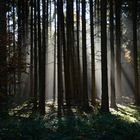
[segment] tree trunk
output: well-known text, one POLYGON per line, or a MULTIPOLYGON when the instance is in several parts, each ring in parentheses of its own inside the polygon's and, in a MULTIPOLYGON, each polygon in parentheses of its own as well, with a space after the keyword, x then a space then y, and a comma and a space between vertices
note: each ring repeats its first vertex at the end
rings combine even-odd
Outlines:
POLYGON ((83 107, 85 108, 89 107, 88 98, 88 90, 87 75, 87 50, 86 46, 87 48, 86 43, 86 1, 84 0, 82 0, 82 52, 83 68, 83 107))
POLYGON ((33 41, 34 37, 33 39, 34 35, 33 37, 33 0, 31 0, 31 8, 30 6, 31 16, 30 29, 30 39, 31 37, 30 41, 31 45, 30 46, 30 96, 33 97, 33 44, 34 46, 33 41))
POLYGON ((5 98, 7 101, 7 81, 8 83, 7 75, 8 77, 7 72, 7 37, 6 16, 6 1, 4 0, 0 0, 0 96, 1 94, 0 101, 0 113, 4 114, 3 113, 5 112, 7 116, 7 112, 8 110, 6 108, 7 104, 6 106, 5 98))
POLYGON ((138 5, 137 0, 134 0, 133 3, 133 45, 134 49, 133 47, 134 53, 133 51, 134 59, 134 83, 135 81, 134 86, 135 86, 134 90, 135 94, 134 92, 135 98, 135 103, 136 105, 140 105, 140 101, 139 88, 139 81, 138 66, 138 59, 137 44, 137 3, 138 5))
POLYGON ((107 28, 106 30, 107 23, 107 19, 106 21, 107 15, 107 0, 101 0, 101 62, 102 78, 102 90, 101 105, 101 111, 105 112, 109 112, 109 101, 108 97, 109 99, 108 94, 108 78, 107 63, 107 28))
POLYGON ((56 54, 57 40, 57 28, 56 15, 57 10, 56 7, 57 9, 56 5, 56 1, 54 0, 54 5, 55 11, 54 9, 55 13, 55 25, 54 38, 54 69, 53 82, 53 101, 55 104, 56 94, 56 54))
POLYGON ((117 96, 119 100, 121 97, 121 93, 122 95, 121 90, 121 19, 120 21, 121 15, 121 0, 115 0, 115 4, 116 20, 116 68, 117 80, 116 78, 117 82, 117 96))
POLYGON ((76 51, 77 59, 77 79, 78 79, 77 83, 78 87, 76 88, 78 88, 77 95, 77 99, 78 97, 77 102, 78 102, 77 105, 78 103, 80 107, 81 105, 81 100, 82 102, 81 98, 82 92, 82 88, 81 90, 82 83, 81 78, 82 80, 81 76, 81 72, 80 57, 80 44, 79 37, 80 23, 80 1, 78 0, 76 0, 76 29, 77 27, 76 33, 77 37, 76 35, 77 43, 77 53, 76 51))
POLYGON ((91 94, 91 101, 92 105, 95 105, 96 103, 96 92, 95 77, 95 54, 94 50, 95 52, 94 39, 94 29, 93 14, 93 0, 90 0, 90 33, 91 47, 91 73, 92 77, 91 84, 92 89, 91 94))
POLYGON ((37 46, 38 48, 37 35, 37 2, 38 1, 34 0, 34 106, 33 108, 36 112, 37 106, 37 102, 38 88, 38 51, 37 46))
POLYGON ((63 97, 63 82, 62 67, 62 47, 63 43, 62 32, 62 25, 61 21, 62 23, 62 18, 63 4, 62 0, 58 0, 57 3, 57 14, 58 12, 57 18, 58 16, 57 21, 57 38, 58 36, 57 41, 57 53, 58 69, 58 117, 61 117, 62 113, 62 109, 63 97))
POLYGON ((115 64, 114 66, 115 62, 114 47, 114 13, 113 0, 108 1, 110 2, 110 59, 111 63, 110 70, 110 76, 111 88, 110 86, 111 90, 111 107, 113 108, 117 108, 116 101, 115 86, 115 64))

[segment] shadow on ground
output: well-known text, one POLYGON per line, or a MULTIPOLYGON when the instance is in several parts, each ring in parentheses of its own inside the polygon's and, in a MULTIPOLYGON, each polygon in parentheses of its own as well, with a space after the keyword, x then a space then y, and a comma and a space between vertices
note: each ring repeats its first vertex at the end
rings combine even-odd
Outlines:
POLYGON ((25 104, 23 108, 18 107, 20 111, 20 112, 17 111, 10 116, 6 118, 0 118, 0 140, 140 140, 140 127, 139 123, 140 113, 140 109, 137 107, 133 105, 127 106, 122 105, 118 105, 118 111, 111 109, 111 113, 103 114, 102 114, 98 111, 92 112, 94 113, 87 114, 84 112, 82 113, 77 111, 71 116, 66 116, 61 118, 57 118, 56 114, 56 110, 53 106, 49 106, 49 108, 46 116, 44 117, 41 116, 37 113, 29 113, 22 111, 22 109, 27 106, 25 104))

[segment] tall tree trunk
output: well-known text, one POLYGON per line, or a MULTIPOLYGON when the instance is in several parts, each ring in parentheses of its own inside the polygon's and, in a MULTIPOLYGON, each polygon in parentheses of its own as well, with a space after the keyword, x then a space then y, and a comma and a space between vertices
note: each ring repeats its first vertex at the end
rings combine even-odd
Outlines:
POLYGON ((57 3, 57 14, 58 12, 57 18, 58 16, 57 21, 57 25, 58 23, 57 28, 57 37, 58 35, 57 42, 57 53, 58 69, 58 117, 61 117, 62 113, 62 109, 63 95, 63 83, 62 68, 62 47, 63 43, 62 32, 62 22, 61 24, 62 20, 62 16, 63 6, 63 2, 62 0, 58 0, 57 3))
POLYGON ((77 80, 78 88, 77 95, 78 93, 77 98, 78 98, 77 101, 80 106, 81 106, 81 98, 82 92, 81 87, 82 83, 81 78, 81 72, 80 57, 80 43, 79 38, 80 38, 79 34, 80 28, 80 1, 78 0, 76 0, 76 29, 77 27, 76 33, 77 37, 76 35, 77 43, 77 54, 76 52, 77 56, 77 73, 78 71, 77 75, 78 81, 77 80))
POLYGON ((139 81, 138 66, 138 59, 137 44, 137 3, 138 5, 137 0, 134 0, 133 3, 133 45, 134 49, 133 47, 134 53, 133 52, 134 58, 134 83, 135 81, 134 86, 135 86, 134 90, 135 94, 134 92, 135 98, 135 103, 136 105, 140 105, 140 101, 139 86, 139 81))
POLYGON ((96 94, 95 79, 95 52, 94 37, 94 29, 93 14, 93 0, 90 0, 90 34, 91 48, 91 73, 92 77, 91 84, 92 89, 91 92, 91 101, 92 105, 95 105, 96 103, 96 94))
POLYGON ((72 54, 71 55, 72 51, 72 46, 73 48, 72 44, 73 46, 72 41, 73 41, 72 38, 72 10, 71 12, 72 8, 73 0, 71 1, 67 0, 66 3, 67 4, 66 7, 66 30, 67 44, 67 48, 63 47, 65 48, 62 48, 66 50, 62 53, 64 53, 64 62, 65 78, 65 87, 66 101, 68 112, 70 112, 71 105, 72 93, 73 92, 72 87, 73 86, 72 83, 72 69, 71 62, 72 58, 71 60, 72 54))
POLYGON ((106 30, 107 23, 107 19, 106 21, 107 15, 107 0, 101 0, 101 62, 102 78, 102 90, 101 105, 101 111, 105 112, 109 112, 109 104, 108 89, 108 78, 107 63, 107 28, 106 30))
MULTIPOLYGON (((16 14, 15 9, 15 0, 12 1, 12 5, 13 19, 13 52, 15 55, 16 45, 15 35, 16 33, 15 34, 16 29, 16 20, 15 19, 16 15, 14 14, 16 14)), ((15 95, 16 93, 16 69, 15 67, 13 74, 13 84, 14 88, 13 86, 14 90, 13 89, 14 93, 15 95)))
POLYGON ((115 0, 115 4, 116 20, 116 68, 117 80, 116 78, 117 82, 117 96, 119 100, 121 97, 121 93, 122 95, 121 90, 121 19, 120 21, 121 15, 121 0, 115 0))
POLYGON ((42 69, 43 71, 42 62, 42 45, 41 38, 42 40, 41 27, 41 8, 40 10, 41 4, 40 5, 41 1, 42 0, 37 0, 37 6, 38 20, 38 55, 39 61, 38 59, 39 65, 38 69, 39 81, 39 112, 43 115, 45 112, 44 103, 42 102, 43 98, 43 93, 42 90, 43 92, 42 85, 42 69))
POLYGON ((6 95, 7 93, 7 48, 6 50, 7 46, 6 48, 7 42, 7 31, 6 27, 7 29, 6 24, 6 2, 5 0, 1 0, 0 3, 0 93, 2 93, 6 95))
POLYGON ((36 112, 37 106, 37 101, 38 87, 38 51, 37 46, 38 48, 37 35, 37 0, 34 0, 34 107, 33 108, 36 112))
MULTIPOLYGON (((46 35, 49 35, 47 34, 46 33, 46 28, 48 33, 48 20, 45 20, 47 19, 45 18, 48 17, 48 13, 47 16, 46 16, 46 6, 48 11, 48 0, 47 3, 47 7, 46 4, 45 0, 42 0, 42 34, 39 30, 41 30, 40 24, 41 24, 40 18, 39 16, 41 16, 39 11, 40 9, 40 7, 38 7, 38 22, 39 22, 38 25, 38 35, 40 35, 39 40, 39 47, 38 45, 39 49, 39 106, 40 112, 43 116, 45 113, 45 92, 46 76, 46 35), (46 21, 47 21, 47 27, 46 26, 46 21), (41 33, 42 35, 42 41, 41 38, 41 33)), ((38 1, 38 6, 40 6, 39 2, 38 1)))
POLYGON ((111 63, 110 70, 110 76, 111 88, 110 86, 111 90, 111 107, 113 108, 117 108, 116 101, 115 86, 115 64, 114 66, 115 62, 114 47, 114 13, 113 0, 111 0, 109 1, 110 5, 110 59, 111 63))
POLYGON ((34 46, 33 39, 34 39, 33 36, 34 38, 33 33, 33 5, 34 1, 32 0, 31 1, 31 5, 30 9, 31 13, 31 16, 30 21, 31 19, 30 26, 30 39, 31 37, 30 42, 31 43, 30 50, 30 96, 33 97, 33 44, 34 46))
POLYGON ((22 42, 22 34, 23 36, 22 31, 23 31, 22 20, 21 15, 23 15, 22 10, 22 1, 18 0, 18 43, 17 47, 18 53, 18 70, 17 74, 18 78, 18 93, 22 92, 21 91, 21 56, 22 52, 21 54, 22 42))
MULTIPOLYGON (((8 83, 9 79, 10 81, 12 77, 11 78, 11 74, 8 74, 7 76, 8 82, 7 80, 7 94, 11 95, 11 85, 9 81, 8 83)), ((7 28, 7 34, 11 33, 10 32, 10 13, 8 10, 7 15, 7 26, 6 24, 7 28)), ((11 45, 9 42, 7 45, 7 60, 11 59, 10 58, 10 53, 11 45)), ((7 6, 10 7, 10 2, 7 2, 7 6)), ((9 40, 9 37, 8 38, 9 40)))
POLYGON ((84 0, 82 0, 82 50, 83 64, 83 107, 85 108, 89 107, 88 98, 88 90, 87 75, 87 50, 86 46, 87 48, 86 43, 86 1, 84 0))
POLYGON ((55 25, 54 38, 54 69, 53 82, 53 101, 55 104, 56 94, 56 54, 57 40, 57 27, 56 14, 57 10, 56 7, 57 9, 56 4, 56 0, 54 0, 54 6, 55 10, 54 8, 55 16, 55 25))

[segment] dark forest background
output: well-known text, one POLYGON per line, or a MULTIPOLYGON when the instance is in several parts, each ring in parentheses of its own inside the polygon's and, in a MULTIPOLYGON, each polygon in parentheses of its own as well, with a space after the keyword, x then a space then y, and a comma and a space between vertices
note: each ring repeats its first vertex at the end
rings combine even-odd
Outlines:
POLYGON ((74 140, 86 140, 90 139, 103 140, 123 140, 127 139, 136 140, 140 140, 140 107, 140 81, 140 40, 139 42, 140 34, 140 0, 0 0, 0 122, 0 140, 22 140, 51 140, 55 139, 74 140))

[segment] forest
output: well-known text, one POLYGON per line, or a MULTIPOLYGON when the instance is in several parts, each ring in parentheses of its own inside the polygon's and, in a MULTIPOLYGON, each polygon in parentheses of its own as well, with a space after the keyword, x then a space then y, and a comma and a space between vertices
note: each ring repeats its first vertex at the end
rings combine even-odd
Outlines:
POLYGON ((140 32, 140 0, 0 0, 0 140, 140 140, 140 32))

